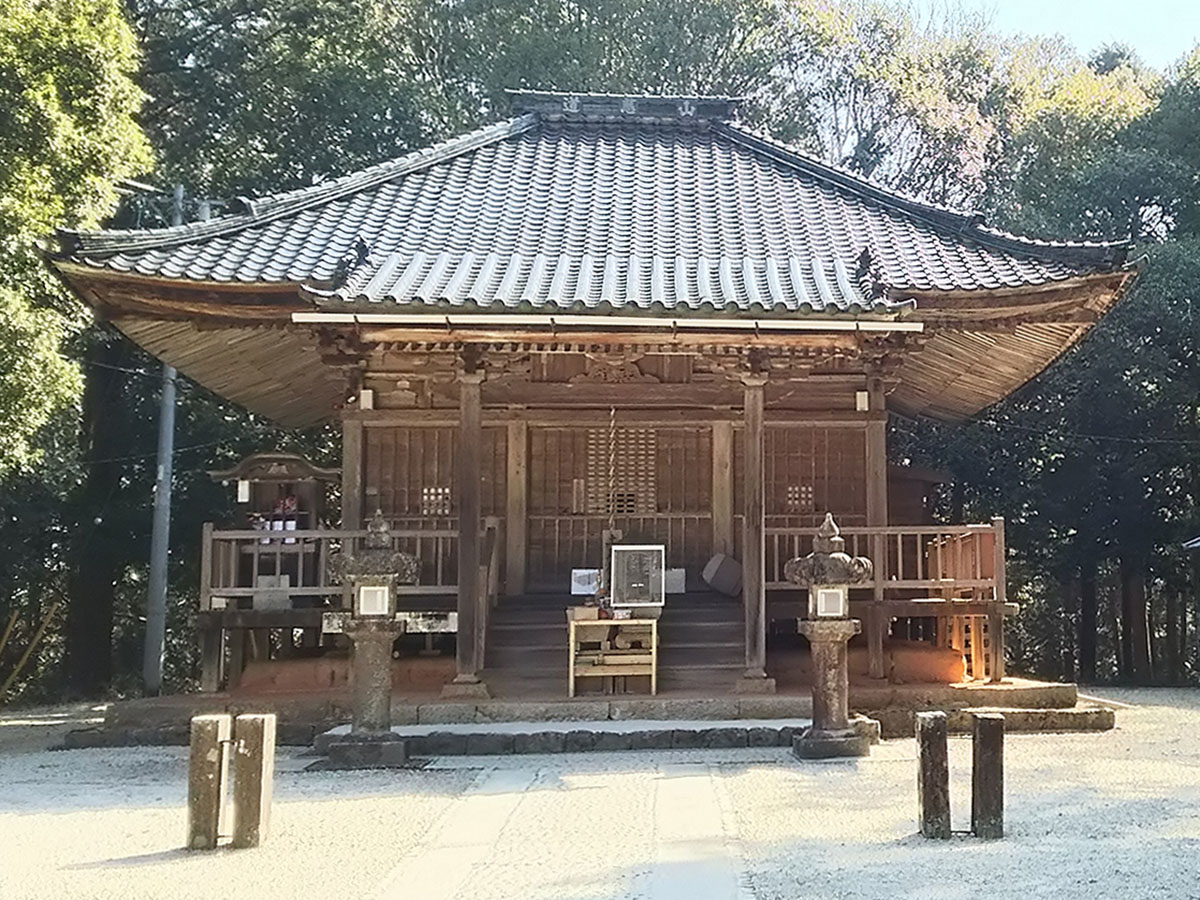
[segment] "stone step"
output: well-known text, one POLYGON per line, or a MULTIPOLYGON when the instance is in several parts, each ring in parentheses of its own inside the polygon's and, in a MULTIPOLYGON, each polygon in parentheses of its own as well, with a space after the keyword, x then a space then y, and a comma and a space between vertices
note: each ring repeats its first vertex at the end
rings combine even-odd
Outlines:
MULTIPOLYGON (((950 734, 971 734, 973 713, 997 713, 1004 716, 1006 733, 1051 733, 1107 731, 1115 727, 1115 712, 1111 707, 1088 704, 1081 704, 1068 708, 1016 709, 1012 708, 982 707, 947 710, 947 723, 950 734)), ((915 710, 891 708, 876 712, 866 712, 869 717, 880 720, 883 738, 899 738, 912 737, 915 731, 915 710)))

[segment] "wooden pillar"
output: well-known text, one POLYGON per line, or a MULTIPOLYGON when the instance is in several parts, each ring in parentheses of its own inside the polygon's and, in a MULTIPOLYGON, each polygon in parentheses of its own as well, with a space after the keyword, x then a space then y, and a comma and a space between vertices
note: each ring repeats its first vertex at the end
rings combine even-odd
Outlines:
POLYGON ((478 611, 480 586, 479 579, 481 501, 480 497, 482 433, 481 389, 483 372, 468 370, 459 374, 459 425, 457 437, 456 481, 458 498, 457 509, 459 523, 456 660, 457 673, 453 685, 480 688, 478 672, 483 662, 476 657, 480 643, 476 630, 481 625, 478 611))
POLYGON ((868 382, 868 422, 866 430, 866 515, 868 526, 886 526, 888 522, 888 482, 886 397, 881 379, 871 377, 868 382))
POLYGON ((742 595, 744 607, 745 635, 745 672, 738 686, 740 690, 772 692, 775 684, 766 675, 766 604, 764 572, 765 539, 764 434, 764 397, 767 375, 756 372, 744 376, 744 502, 742 595))
POLYGON ((348 530, 358 530, 364 527, 363 501, 364 497, 363 470, 363 449, 364 427, 362 421, 354 419, 343 420, 342 507, 342 528, 348 530))
MULTIPOLYGON (((997 607, 988 617, 990 668, 990 682, 997 683, 1005 678, 1004 626, 1004 615, 1001 607, 997 607)), ((994 517, 992 521, 994 532, 994 569, 995 589, 994 598, 998 605, 1007 602, 1005 534, 1005 525, 1003 517, 994 517)))
POLYGON ((978 838, 995 839, 1003 837, 1004 827, 1004 744, 1005 724, 1004 715, 995 713, 977 713, 972 715, 973 725, 972 811, 972 831, 978 838))
POLYGON ((734 458, 733 423, 728 421, 718 421, 712 423, 712 509, 713 553, 734 554, 734 507, 733 462, 734 458))
POLYGON ((926 838, 949 839, 951 835, 948 752, 948 729, 946 712, 920 712, 916 714, 916 736, 917 740, 919 831, 926 838))
MULTIPOLYGON (((866 513, 868 526, 886 527, 888 523, 888 497, 887 426, 886 398, 881 379, 872 377, 868 381, 868 421, 865 438, 866 482, 866 513)), ((875 569, 872 603, 865 624, 868 648, 869 677, 873 679, 885 678, 884 638, 888 625, 882 606, 886 561, 886 545, 881 535, 876 535, 870 541, 870 553, 875 569)))
POLYGON ((529 443, 527 422, 521 420, 509 422, 507 433, 506 507, 505 530, 505 592, 507 596, 522 595, 526 589, 528 490, 528 453, 529 443))

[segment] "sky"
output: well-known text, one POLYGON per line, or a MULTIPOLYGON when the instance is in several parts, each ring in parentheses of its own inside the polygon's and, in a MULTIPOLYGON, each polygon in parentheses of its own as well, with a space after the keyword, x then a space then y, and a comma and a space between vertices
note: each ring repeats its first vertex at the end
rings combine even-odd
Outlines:
MULTIPOLYGON (((1062 35, 1085 56, 1104 44, 1118 42, 1131 46, 1145 63, 1161 70, 1175 62, 1200 40, 1200 0, 1089 0, 956 0, 965 10, 982 12, 988 15, 994 29, 1001 34, 1062 35)), ((917 9, 929 9, 930 0, 918 0, 917 9)), ((933 8, 944 8, 945 0, 933 0, 933 8)))

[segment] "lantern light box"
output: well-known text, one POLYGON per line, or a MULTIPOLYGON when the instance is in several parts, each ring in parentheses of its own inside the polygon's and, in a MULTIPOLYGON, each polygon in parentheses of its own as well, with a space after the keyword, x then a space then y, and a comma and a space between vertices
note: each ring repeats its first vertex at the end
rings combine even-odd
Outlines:
POLYGON ((611 603, 613 607, 662 607, 665 603, 665 545, 614 545, 611 549, 610 584, 611 603))
POLYGON ((847 618, 849 614, 849 593, 846 585, 822 585, 810 587, 810 596, 813 604, 810 610, 810 618, 847 618))
POLYGON ((359 616, 388 616, 393 615, 391 589, 385 585, 360 584, 356 591, 356 606, 355 613, 359 616))

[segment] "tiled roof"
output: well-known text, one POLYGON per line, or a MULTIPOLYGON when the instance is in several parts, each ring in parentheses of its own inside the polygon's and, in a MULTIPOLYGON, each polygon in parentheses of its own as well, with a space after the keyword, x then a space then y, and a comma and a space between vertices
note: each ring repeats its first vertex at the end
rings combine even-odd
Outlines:
POLYGON ((197 282, 298 283, 322 306, 399 304, 534 309, 643 308, 861 312, 892 310, 908 291, 971 291, 1034 286, 1121 266, 1126 244, 1060 244, 1019 238, 986 228, 978 215, 954 212, 905 198, 733 125, 734 101, 717 98, 644 98, 526 94, 515 98, 520 116, 376 167, 303 190, 248 203, 244 214, 167 230, 63 234, 65 259, 111 270, 197 282))

